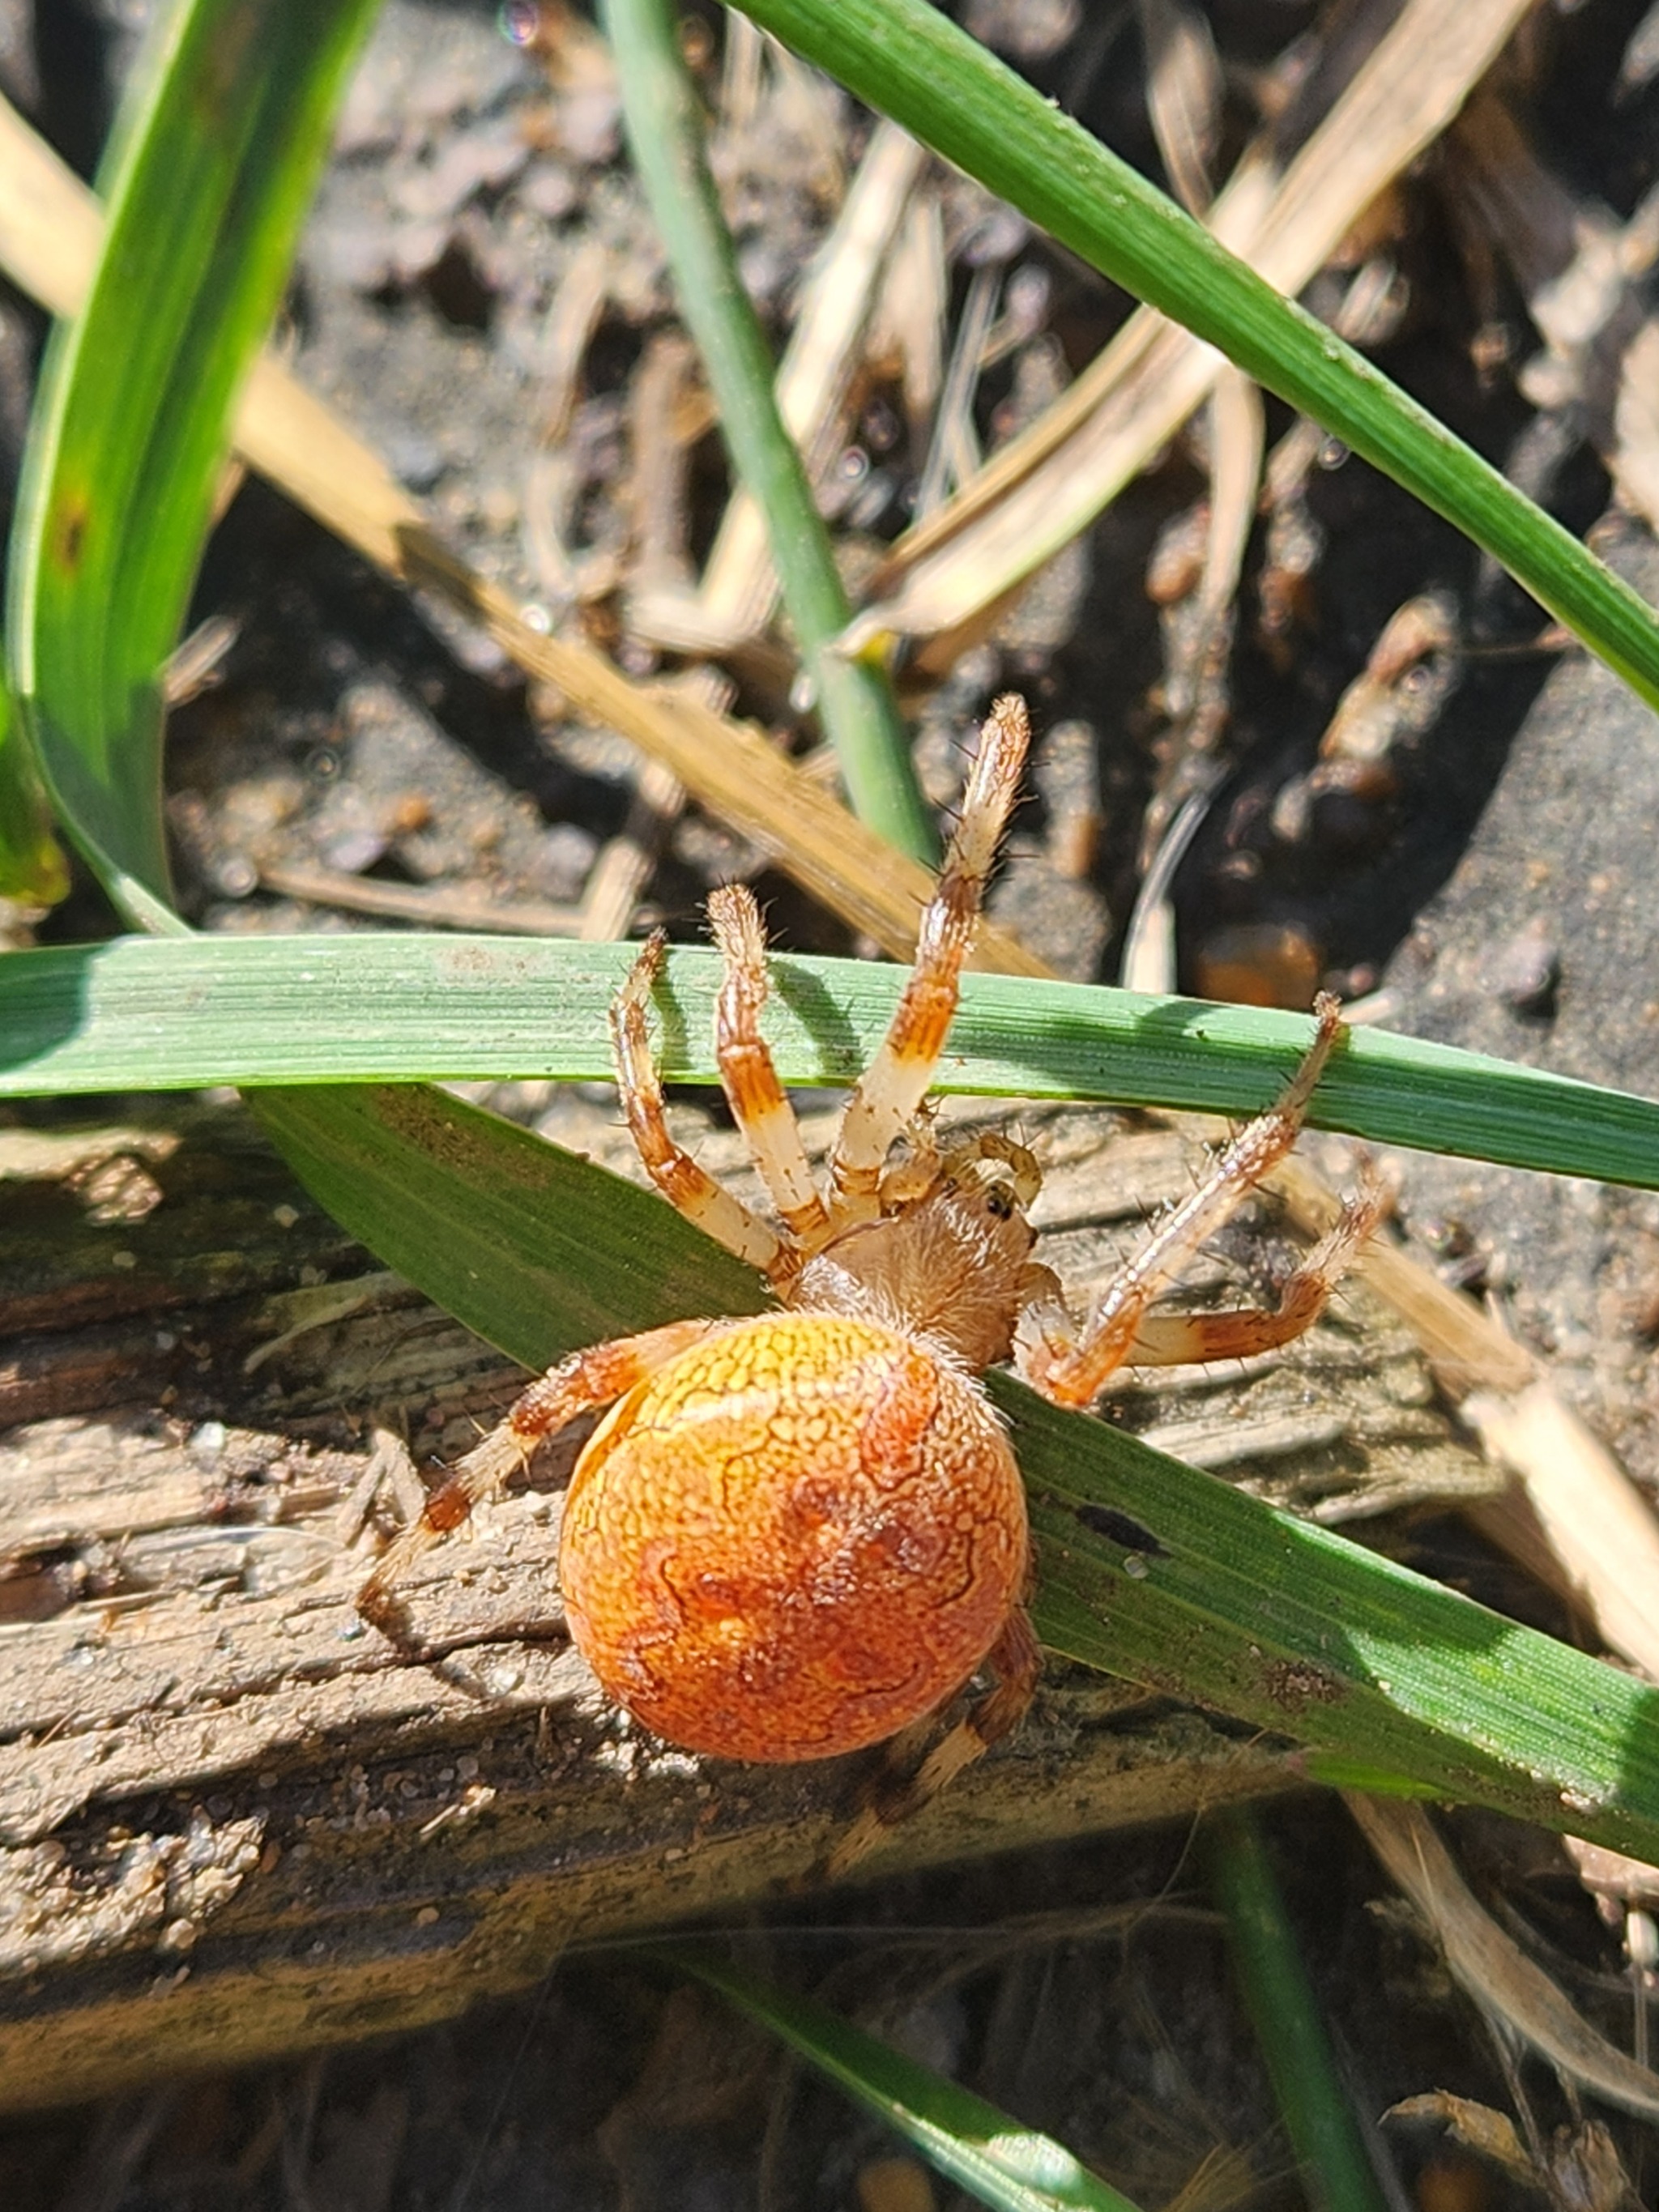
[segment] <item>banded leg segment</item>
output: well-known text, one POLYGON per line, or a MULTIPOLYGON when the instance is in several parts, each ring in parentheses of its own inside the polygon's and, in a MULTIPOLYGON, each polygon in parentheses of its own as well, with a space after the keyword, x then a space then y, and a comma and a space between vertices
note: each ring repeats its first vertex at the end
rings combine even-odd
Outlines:
POLYGON ((1152 1366, 1187 1364, 1252 1357, 1276 1348, 1305 1333, 1319 1317, 1336 1285, 1387 1212, 1388 1194, 1374 1177, 1366 1177, 1357 1194, 1346 1200, 1339 1220, 1280 1286, 1279 1304, 1273 1311, 1258 1308, 1148 1316, 1140 1323, 1124 1364, 1152 1366))
POLYGON ((934 1744, 913 1774, 900 1771, 902 1761, 930 1721, 904 1731, 886 1747, 886 1761, 865 1806, 823 1863, 823 1878, 834 1881, 863 1859, 894 1828, 910 1818, 1017 1726, 1030 1705, 1041 1674, 1042 1656, 1024 1607, 1015 1607, 985 1663, 995 1677, 993 1687, 934 1744))
POLYGON ((775 1290, 785 1290, 798 1273, 798 1255, 760 1218, 726 1192, 672 1139, 666 1124, 664 1096, 649 1040, 647 1016, 650 992, 662 963, 666 941, 659 931, 647 941, 611 1008, 611 1036, 621 1102, 635 1147, 656 1188, 680 1212, 738 1257, 763 1272, 775 1290))
POLYGON ((987 722, 943 872, 921 919, 915 964, 884 1039, 849 1100, 830 1159, 831 1214, 837 1229, 878 1215, 881 1171, 888 1152, 918 1110, 937 1070, 957 1007, 960 973, 972 943, 987 878, 1018 787, 1030 736, 1024 701, 1011 693, 995 701, 987 722))
POLYGON ((1022 1364, 1027 1381, 1054 1402, 1079 1407, 1090 1405, 1118 1368, 1139 1358, 1155 1364, 1217 1358, 1267 1349, 1299 1334, 1316 1319, 1340 1272, 1380 1217, 1381 1200, 1374 1189, 1361 1196, 1287 1285, 1280 1312, 1152 1316, 1149 1309, 1208 1238, 1226 1224, 1268 1171, 1293 1147, 1316 1085, 1343 1027, 1335 998, 1322 994, 1315 1005, 1318 1024, 1313 1043, 1279 1101, 1243 1128, 1224 1150, 1199 1188, 1159 1225, 1112 1280, 1079 1342, 1066 1343, 1059 1328, 1044 1327, 1024 1351, 1022 1364))
POLYGON ((713 891, 707 904, 709 922, 726 967, 715 1015, 715 1049, 723 1087, 734 1118, 789 1236, 809 1254, 825 1240, 830 1224, 802 1144, 799 1129, 759 1025, 769 986, 763 927, 757 902, 746 885, 729 885, 713 891))
POLYGON ((390 1634, 398 1627, 400 1611, 392 1589, 422 1554, 466 1520, 476 1505, 498 1493, 516 1471, 528 1463, 537 1444, 580 1415, 608 1405, 723 1324, 700 1319, 678 1322, 577 1352, 527 1387, 499 1424, 458 1462, 449 1479, 428 1496, 418 1516, 393 1540, 362 1587, 356 1603, 364 1618, 390 1634))

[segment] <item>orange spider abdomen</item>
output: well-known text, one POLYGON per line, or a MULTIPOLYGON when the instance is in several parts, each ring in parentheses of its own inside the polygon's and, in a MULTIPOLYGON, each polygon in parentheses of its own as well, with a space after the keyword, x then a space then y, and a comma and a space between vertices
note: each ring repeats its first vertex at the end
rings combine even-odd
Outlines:
POLYGON ((921 1343, 876 1322, 795 1311, 736 1322, 667 1364, 615 1406, 581 1454, 566 1502, 559 1570, 571 1634, 605 1689, 653 1731, 686 1748, 747 1761, 799 1761, 850 1751, 886 1739, 960 1688, 989 1650, 1024 1591, 1028 1543, 1024 1486, 1002 1426, 975 1381, 921 1343))

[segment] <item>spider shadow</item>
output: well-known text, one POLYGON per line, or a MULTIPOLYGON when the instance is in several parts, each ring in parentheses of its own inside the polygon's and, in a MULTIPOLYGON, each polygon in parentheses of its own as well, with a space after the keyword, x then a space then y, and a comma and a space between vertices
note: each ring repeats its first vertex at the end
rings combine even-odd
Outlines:
MULTIPOLYGON (((855 1024, 822 977, 785 960, 770 963, 769 975, 773 992, 790 1014, 820 1060, 818 1074, 799 1079, 799 1088, 829 1087, 845 1091, 856 1083, 866 1060, 855 1024)), ((898 969, 901 982, 907 970, 898 969)))
MULTIPOLYGON (((805 1045, 819 1063, 817 1070, 791 1078, 790 1087, 850 1089, 863 1069, 864 1059, 858 1027, 825 981, 785 957, 769 951, 767 967, 771 995, 788 1013, 805 1045)), ((695 1061, 687 1001, 699 999, 700 989, 673 972, 685 948, 676 947, 673 960, 653 981, 651 1005, 657 1021, 656 1057, 665 1083, 684 1082, 695 1061)), ((763 1020, 761 1028, 782 1054, 794 1040, 771 1040, 769 1025, 763 1020)))

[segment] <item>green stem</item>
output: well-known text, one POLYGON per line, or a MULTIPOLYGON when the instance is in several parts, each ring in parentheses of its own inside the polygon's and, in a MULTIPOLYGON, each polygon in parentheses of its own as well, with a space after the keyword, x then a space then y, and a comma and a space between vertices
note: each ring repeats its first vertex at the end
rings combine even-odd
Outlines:
POLYGON ((633 161, 668 250, 684 320, 701 350, 736 471, 764 514, 781 592, 854 812, 901 851, 924 862, 936 863, 938 848, 884 672, 830 649, 852 613, 800 456, 776 407, 775 361, 743 283, 708 165, 697 99, 679 51, 677 9, 669 0, 601 0, 601 21, 616 58, 633 161))
POLYGON ((1204 1832, 1210 1889, 1225 1917, 1234 1967, 1273 2081, 1275 2095, 1310 2199, 1323 2212, 1386 2212, 1386 2203, 1339 2074, 1322 2014, 1291 1928, 1257 1819, 1249 1808, 1235 1808, 1212 1816, 1204 1832))
POLYGON ((1644 601, 1563 528, 1328 328, 1276 291, 1155 188, 924 0, 745 0, 744 13, 1008 201, 1108 276, 1216 347, 1270 390, 1311 416, 1482 546, 1642 696, 1659 706, 1659 624, 1644 601))

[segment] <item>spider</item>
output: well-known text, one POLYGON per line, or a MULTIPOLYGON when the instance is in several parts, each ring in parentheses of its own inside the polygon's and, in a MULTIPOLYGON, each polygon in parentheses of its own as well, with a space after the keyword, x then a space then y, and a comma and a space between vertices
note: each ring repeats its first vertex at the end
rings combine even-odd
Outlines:
POLYGON ((645 945, 611 1009, 618 1085, 629 1128, 652 1182, 680 1212, 763 1274, 779 1304, 761 1316, 689 1319, 577 1352, 532 1383, 389 1547, 358 1599, 364 1616, 385 1629, 399 1617, 392 1588, 418 1555, 504 1484, 543 1440, 583 1413, 611 1408, 580 1453, 564 1507, 558 1572, 569 1632, 608 1693, 660 1738, 706 1754, 763 1763, 811 1760, 911 1735, 988 1665, 994 1684, 904 1782, 894 1772, 836 1859, 842 1866, 1015 1725, 1032 1698, 1041 1662, 1024 1606, 1032 1577, 1024 1492, 1010 1443, 978 1376, 1006 1360, 1052 1401, 1086 1407, 1121 1364, 1198 1363, 1267 1350, 1306 1330, 1379 1213, 1375 1193, 1364 1193, 1283 1286, 1278 1310, 1156 1314, 1153 1301, 1291 1145, 1341 1025, 1334 998, 1319 1001, 1316 1039, 1278 1103, 1234 1137, 1188 1198, 1153 1229, 1079 1328, 1050 1269, 1034 1262, 1028 1212, 1041 1182, 1032 1153, 996 1133, 941 1149, 924 1102, 945 1048, 987 878, 1030 742, 1024 702, 1010 695, 992 708, 944 871, 922 918, 915 964, 883 1042, 849 1098, 820 1189, 759 1025, 768 984, 762 919, 746 887, 716 890, 708 913, 725 964, 714 1036, 724 1091, 780 1218, 775 1229, 717 1184, 671 1137, 647 1031, 648 1000, 665 953, 660 933, 645 945))

